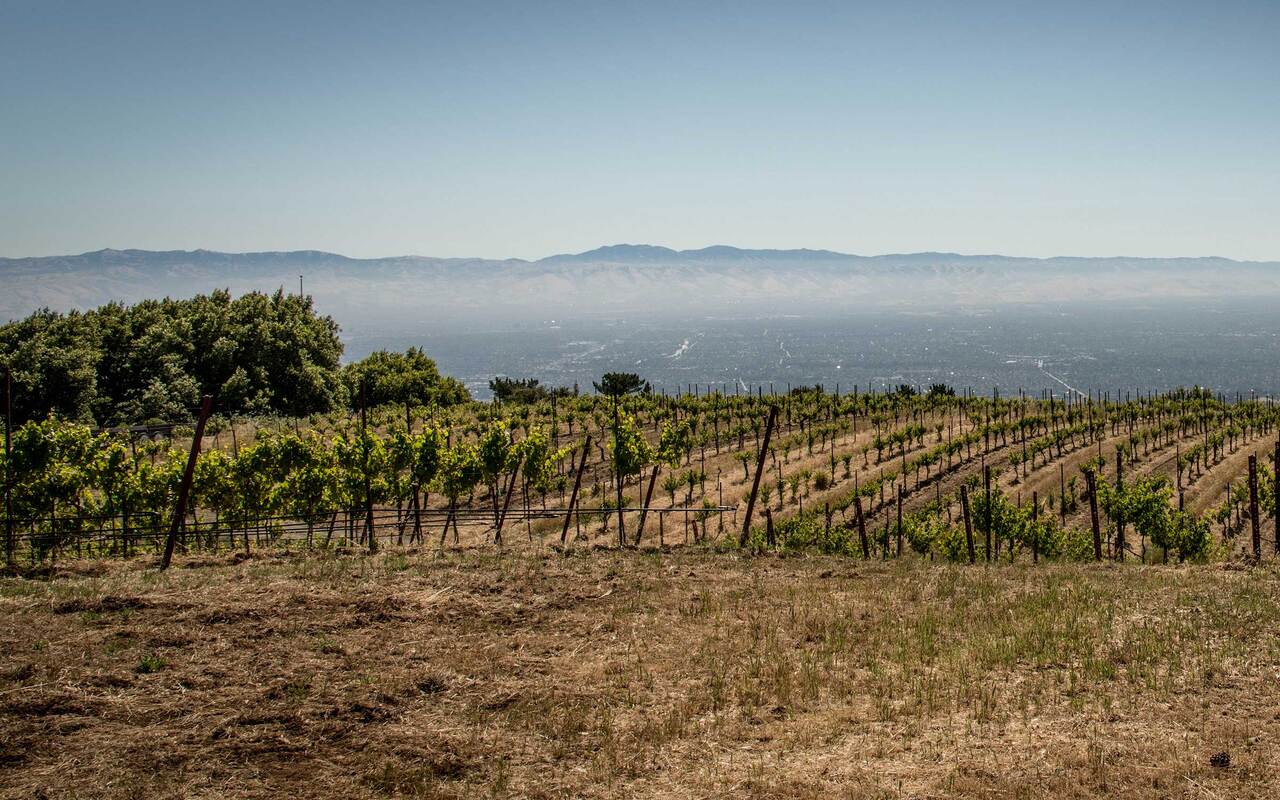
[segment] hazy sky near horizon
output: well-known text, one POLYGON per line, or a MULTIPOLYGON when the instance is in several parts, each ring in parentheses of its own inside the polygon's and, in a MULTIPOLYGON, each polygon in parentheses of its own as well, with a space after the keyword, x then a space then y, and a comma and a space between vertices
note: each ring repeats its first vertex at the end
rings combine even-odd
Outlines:
POLYGON ((252 250, 323 249, 359 256, 408 254, 533 258, 624 241, 673 246, 812 247, 864 254, 932 250, 1021 255, 1213 255, 1280 260, 1280 2, 970 3, 519 2, 509 3, 78 2, 5 0, 0 18, 0 256, 31 256, 116 248, 252 250))

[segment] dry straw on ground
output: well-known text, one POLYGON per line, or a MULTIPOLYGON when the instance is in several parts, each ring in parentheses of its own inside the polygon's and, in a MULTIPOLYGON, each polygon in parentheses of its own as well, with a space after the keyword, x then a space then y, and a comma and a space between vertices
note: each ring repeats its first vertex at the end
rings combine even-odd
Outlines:
POLYGON ((1267 568, 1018 565, 952 567, 911 560, 886 564, 818 558, 745 558, 713 553, 585 552, 572 556, 466 551, 349 556, 274 556, 189 562, 161 575, 142 563, 70 565, 47 580, 5 579, 0 585, 0 797, 991 797, 1273 797, 1280 793, 1280 572, 1267 568))

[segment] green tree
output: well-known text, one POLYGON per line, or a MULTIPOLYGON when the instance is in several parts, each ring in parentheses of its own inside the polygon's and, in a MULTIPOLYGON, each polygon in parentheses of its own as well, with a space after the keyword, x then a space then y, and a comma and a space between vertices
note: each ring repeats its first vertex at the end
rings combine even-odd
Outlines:
POLYGON ((94 405, 98 398, 98 378, 96 368, 99 350, 91 323, 84 315, 74 312, 66 316, 44 309, 22 320, 0 326, 0 362, 8 364, 12 372, 14 423, 42 419, 50 414, 74 421, 92 422, 94 405))
POLYGON ((610 372, 604 374, 599 382, 592 382, 597 393, 613 398, 617 400, 625 396, 650 391, 650 385, 638 375, 633 373, 610 372))
POLYGON ((446 407, 470 401, 469 393, 457 380, 441 376, 434 361, 418 348, 414 347, 402 353, 379 350, 361 360, 348 365, 344 371, 344 381, 353 404, 359 405, 362 384, 365 392, 365 402, 368 407, 390 404, 403 405, 407 404, 446 407))
POLYGON ((277 291, 273 296, 255 292, 233 299, 225 290, 184 300, 148 300, 129 307, 115 302, 90 311, 63 314, 42 310, 22 320, 0 325, 0 360, 13 366, 15 418, 21 421, 38 419, 52 413, 67 419, 111 425, 144 421, 177 422, 191 419, 200 394, 214 394, 222 411, 229 413, 280 413, 300 416, 331 409, 346 397, 337 378, 342 347, 334 320, 316 314, 309 299, 277 291))
POLYGON ((540 385, 539 379, 533 378, 517 379, 503 376, 499 376, 490 380, 489 387, 496 400, 501 403, 516 403, 531 404, 553 397, 565 398, 572 395, 572 390, 562 387, 550 388, 540 385))

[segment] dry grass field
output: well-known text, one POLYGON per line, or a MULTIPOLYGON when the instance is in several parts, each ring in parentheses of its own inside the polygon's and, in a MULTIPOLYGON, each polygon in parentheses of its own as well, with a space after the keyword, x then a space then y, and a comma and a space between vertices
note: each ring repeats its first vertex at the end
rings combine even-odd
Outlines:
POLYGON ((272 554, 184 561, 163 575, 145 561, 64 563, 53 576, 0 580, 0 796, 7 798, 461 797, 1260 798, 1280 796, 1280 570, 1229 566, 1043 565, 943 566, 912 558, 886 563, 810 557, 754 557, 698 551, 495 552, 489 549, 337 555, 272 554))

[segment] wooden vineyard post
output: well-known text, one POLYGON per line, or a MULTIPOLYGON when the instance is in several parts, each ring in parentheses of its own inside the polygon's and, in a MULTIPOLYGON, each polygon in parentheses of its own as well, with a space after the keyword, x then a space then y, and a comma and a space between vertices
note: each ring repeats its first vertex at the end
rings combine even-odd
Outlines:
POLYGON ((420 486, 416 482, 413 486, 412 509, 414 521, 414 528, 410 538, 411 543, 421 543, 422 538, 420 486))
POLYGON ((1275 445, 1273 465, 1274 488, 1273 499, 1274 510, 1273 508, 1275 532, 1274 530, 1275 547, 1276 553, 1280 555, 1280 437, 1278 437, 1275 445))
POLYGON ((501 512, 496 524, 495 537, 495 544, 501 545, 501 537, 506 518, 514 491, 517 475, 521 462, 518 460, 512 469, 510 479, 508 482, 501 512))
POLYGON ((574 486, 571 492, 561 536, 561 543, 562 547, 566 544, 568 531, 572 521, 581 483, 582 476, 590 450, 591 442, 589 433, 584 442, 582 455, 575 476, 574 486))
POLYGON ((1256 455, 1251 454, 1248 459, 1249 502, 1253 553, 1255 561, 1261 561, 1261 541, 1258 496, 1257 462, 1256 455))
MULTIPOLYGON (((1116 522, 1116 538, 1115 547, 1118 560, 1122 562, 1125 560, 1125 526, 1126 522, 1122 511, 1118 511, 1116 522)), ((1116 489, 1117 495, 1123 496, 1122 469, 1123 458, 1121 449, 1117 447, 1116 456, 1116 489)))
POLYGON ((1038 493, 1033 490, 1032 501, 1032 549, 1033 563, 1038 563, 1038 546, 1040 535, 1038 524, 1038 493))
POLYGON ((759 450, 755 474, 751 491, 749 497, 739 544, 741 548, 747 545, 752 517, 771 437, 776 421, 779 408, 775 405, 771 405, 766 423, 765 433, 762 444, 759 450))
POLYGON ((360 417, 363 457, 365 524, 368 537, 368 551, 371 555, 377 552, 377 543, 375 534, 370 471, 371 467, 370 460, 371 454, 367 438, 367 407, 365 382, 361 381, 360 398, 361 412, 360 417))
POLYGON ((1059 503, 1060 525, 1065 528, 1066 522, 1065 489, 1065 465, 1060 462, 1060 482, 1059 503))
POLYGON ((769 548, 776 549, 776 536, 772 516, 771 509, 766 508, 764 511, 766 522, 766 543, 769 548))
POLYGON ((168 534, 160 566, 161 571, 167 569, 170 565, 177 538, 185 516, 195 467, 200 451, 204 431, 212 406, 212 397, 206 394, 202 399, 201 407, 188 458, 180 484, 174 514, 168 534))
POLYGON ((903 510, 903 496, 905 491, 903 487, 899 487, 897 494, 897 498, 896 509, 897 513, 896 526, 896 556, 901 558, 903 545, 903 522, 902 518, 903 510))
POLYGON ((1091 526, 1093 535, 1095 560, 1100 562, 1103 558, 1099 514, 1098 510, 1096 477, 1093 470, 1089 469, 1085 472, 1087 487, 1090 497, 1091 526))
POLYGON ((1183 469, 1180 451, 1180 444, 1175 444, 1175 459, 1176 485, 1176 489, 1180 499, 1179 510, 1182 510, 1181 497, 1183 492, 1182 475, 1183 469))
POLYGON ((856 523, 859 531, 860 542, 865 560, 869 560, 870 556, 869 545, 861 499, 860 497, 855 497, 854 502, 856 523))
POLYGON ((989 465, 983 464, 983 470, 985 509, 984 519, 985 539, 985 558, 989 563, 992 559, 992 534, 991 473, 989 465))
POLYGON ((655 485, 661 465, 654 465, 640 512, 635 539, 635 545, 639 547, 642 537, 648 511, 655 485))
POLYGON ((965 530, 966 540, 969 561, 970 565, 976 562, 976 554, 971 520, 969 498, 967 485, 962 483, 960 489, 963 521, 965 530))
MULTIPOLYGON (((7 469, 5 479, 4 491, 5 501, 5 536, 6 562, 10 567, 15 563, 16 541, 15 543, 12 497, 12 476, 7 469)), ((5 430, 4 449, 6 466, 12 464, 11 451, 12 407, 12 378, 9 366, 3 366, 5 374, 5 430)), ((122 540, 122 553, 127 554, 127 530, 122 540)), ((1280 529, 1277 535, 1278 548, 1280 546, 1280 529)), ((1280 441, 1277 445, 1277 455, 1280 456, 1280 441)))
POLYGON ((619 396, 614 394, 613 400, 614 438, 615 451, 614 476, 616 497, 618 532, 618 545, 621 550, 625 545, 625 526, 623 502, 623 487, 624 477, 620 471, 620 466, 617 460, 617 451, 620 440, 620 421, 619 396))

